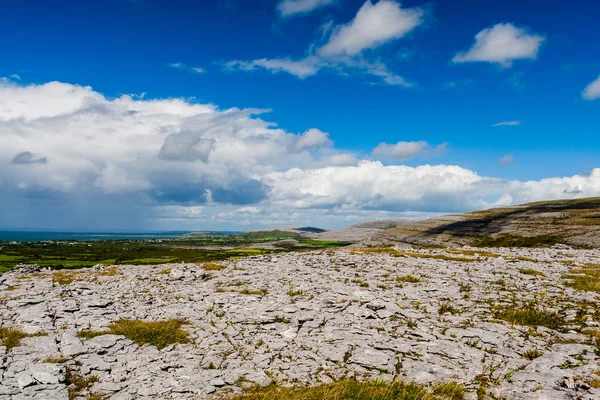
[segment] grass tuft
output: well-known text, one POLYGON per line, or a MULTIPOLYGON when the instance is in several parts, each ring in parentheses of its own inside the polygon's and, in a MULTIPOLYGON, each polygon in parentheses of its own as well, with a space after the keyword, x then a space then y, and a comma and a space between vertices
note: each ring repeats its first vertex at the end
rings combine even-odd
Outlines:
POLYGON ((222 270, 226 268, 227 267, 223 265, 218 263, 207 263, 202 266, 203 269, 207 271, 218 271, 222 270))
POLYGON ((399 276, 394 279, 398 282, 413 283, 418 283, 422 281, 418 278, 411 275, 406 275, 404 276, 399 276))
POLYGON ((596 292, 600 294, 600 264, 586 264, 584 266, 570 270, 569 273, 563 276, 564 279, 568 279, 566 286, 570 287, 576 290, 596 292))
POLYGON ((68 391, 68 400, 74 400, 79 397, 83 392, 91 388, 99 379, 97 375, 85 377, 67 368, 66 373, 66 383, 69 388, 68 391))
POLYGON ((552 329, 559 330, 566 324, 566 322, 561 314, 543 309, 532 302, 521 307, 514 306, 505 308, 496 308, 494 315, 495 318, 506 321, 512 324, 535 327, 542 326, 552 329))
MULTIPOLYGON (((412 383, 406 383, 399 381, 388 383, 378 380, 370 382, 361 382, 351 379, 346 379, 332 383, 309 387, 300 387, 290 388, 272 385, 263 388, 257 387, 249 389, 242 394, 228 399, 233 400, 322 400, 327 399, 334 400, 437 400, 442 399, 434 395, 422 386, 412 383)), ((463 397, 445 397, 454 400, 463 397)))
POLYGON ((264 296, 268 294, 268 290, 266 289, 253 290, 251 289, 244 289, 238 292, 239 293, 245 295, 259 295, 264 296))
POLYGON ((90 339, 94 337, 109 334, 122 335, 139 345, 148 344, 161 349, 175 343, 190 343, 189 333, 180 328, 184 325, 189 324, 186 320, 176 319, 161 321, 148 322, 139 320, 128 320, 122 319, 111 324, 108 331, 94 331, 86 330, 78 332, 77 336, 86 339, 90 339))
POLYGON ((438 312, 440 316, 449 312, 454 315, 455 314, 459 314, 461 311, 458 309, 453 307, 450 303, 446 302, 442 302, 439 307, 438 312))
POLYGON ((467 389, 462 385, 455 382, 446 382, 448 383, 443 383, 433 386, 433 393, 437 395, 441 396, 446 399, 453 400, 462 400, 467 389))
POLYGON ((532 360, 540 357, 543 353, 540 351, 536 349, 529 349, 523 353, 522 356, 525 358, 529 360, 532 360))
POLYGON ((532 269, 527 269, 519 268, 518 271, 522 274, 533 276, 538 276, 545 277, 547 276, 543 273, 539 271, 532 269))
POLYGON ((34 334, 28 334, 21 330, 16 328, 12 328, 0 327, 0 343, 4 346, 9 350, 20 345, 20 341, 25 338, 30 337, 42 336, 46 336, 48 334, 43 332, 34 334))

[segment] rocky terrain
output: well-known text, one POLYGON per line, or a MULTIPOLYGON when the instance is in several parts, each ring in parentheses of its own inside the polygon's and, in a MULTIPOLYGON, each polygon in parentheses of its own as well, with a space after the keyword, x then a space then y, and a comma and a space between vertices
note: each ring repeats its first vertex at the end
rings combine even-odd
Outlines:
POLYGON ((355 248, 246 257, 217 264, 184 264, 102 267, 70 271, 37 270, 28 266, 0 275, 0 313, 2 328, 22 330, 23 338, 9 346, 0 346, 0 399, 142 399, 207 399, 233 395, 252 384, 268 385, 274 382, 284 385, 315 384, 352 376, 362 379, 401 380, 429 385, 454 381, 467 389, 464 399, 600 399, 600 368, 598 358, 600 315, 598 292, 585 291, 573 282, 597 288, 600 250, 575 250, 563 245, 544 249, 478 249, 462 247, 441 250, 355 248), (185 320, 184 330, 189 333, 189 342, 158 348, 147 344, 139 345, 122 335, 102 334, 86 338, 84 330, 103 330, 119 319, 151 321, 185 320))
POLYGON ((390 222, 396 225, 384 230, 377 230, 367 241, 372 244, 408 243, 409 244, 446 246, 471 244, 510 247, 562 244, 586 248, 600 248, 600 198, 585 198, 574 200, 544 201, 509 207, 497 208, 461 214, 450 215, 419 221, 390 222))

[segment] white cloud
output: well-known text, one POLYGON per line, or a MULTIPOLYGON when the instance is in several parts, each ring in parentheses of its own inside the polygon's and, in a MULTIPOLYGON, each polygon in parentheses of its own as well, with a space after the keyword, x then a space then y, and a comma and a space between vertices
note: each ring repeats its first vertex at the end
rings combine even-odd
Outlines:
POLYGON ((493 124, 492 127, 513 126, 517 126, 521 125, 522 122, 517 120, 514 121, 505 121, 493 124))
POLYGON ((375 4, 367 0, 352 21, 346 24, 334 27, 328 42, 318 50, 320 54, 327 57, 336 56, 355 56, 367 49, 374 48, 393 40, 404 36, 422 23, 424 13, 421 9, 415 8, 403 9, 398 2, 391 0, 381 0, 375 4))
POLYGON ((279 3, 277 7, 282 17, 289 17, 301 14, 305 14, 310 12, 318 8, 333 4, 336 0, 284 0, 279 3))
POLYGON ((434 147, 430 146, 428 142, 424 141, 401 142, 394 144, 380 143, 372 152, 375 157, 386 159, 391 159, 403 161, 418 157, 424 158, 427 157, 432 157, 440 154, 446 151, 447 147, 447 143, 442 144, 434 147))
POLYGON ((600 75, 596 80, 587 85, 582 94, 582 97, 587 100, 594 100, 600 98, 600 75))
POLYGON ((384 44, 403 37, 423 22, 424 12, 421 8, 402 8, 400 4, 393 0, 381 0, 375 4, 367 0, 359 10, 354 19, 346 24, 334 25, 332 20, 322 26, 322 38, 323 44, 314 43, 308 49, 305 57, 297 59, 286 57, 256 59, 251 61, 235 60, 223 63, 226 70, 250 71, 265 69, 274 73, 285 72, 302 79, 316 74, 322 70, 346 76, 353 75, 360 75, 378 78, 379 82, 390 85, 409 87, 414 84, 401 76, 391 71, 386 64, 375 57, 367 57, 365 50, 377 48, 384 44))
POLYGON ((262 59, 250 61, 233 60, 226 63, 225 65, 226 69, 235 70, 251 71, 260 68, 269 70, 273 73, 286 72, 299 78, 303 79, 309 76, 315 75, 323 65, 323 61, 315 57, 309 57, 296 61, 288 59, 262 59))
MULTIPOLYGON (((0 82, 0 220, 4 228, 30 226, 51 229, 202 229, 246 226, 312 224, 330 226, 346 225, 362 220, 403 216, 426 216, 439 212, 460 211, 546 199, 600 196, 600 167, 588 174, 526 182, 485 177, 458 165, 422 165, 415 168, 357 159, 354 155, 336 149, 328 134, 315 128, 300 134, 290 133, 256 116, 268 110, 250 109, 220 109, 210 104, 196 104, 180 99, 150 99, 125 96, 110 100, 89 87, 56 82, 25 86, 8 82, 0 82)), ((444 146, 432 147, 423 142, 408 144, 383 145, 380 149, 387 156, 398 159, 435 153, 444 146)))
POLYGON ((510 165, 514 165, 516 162, 516 158, 512 155, 506 155, 502 157, 501 157, 499 161, 499 165, 506 166, 510 165))
POLYGON ((460 52, 453 58, 453 62, 457 63, 472 62, 482 62, 497 63, 505 67, 510 67, 513 61, 519 59, 536 59, 541 45, 544 41, 546 37, 536 34, 530 34, 525 29, 519 28, 510 23, 500 23, 492 27, 484 29, 475 36, 475 42, 471 48, 466 52, 460 52))
POLYGON ((324 208, 341 207, 351 209, 358 209, 398 211, 412 210, 427 211, 478 209, 486 207, 515 204, 541 200, 589 197, 600 195, 600 168, 596 168, 587 176, 578 175, 562 178, 551 178, 527 182, 506 180, 480 176, 474 172, 457 166, 443 165, 424 165, 413 168, 406 166, 386 166, 376 161, 361 161, 358 165, 347 167, 329 167, 309 170, 293 169, 283 172, 275 172, 266 176, 265 180, 271 187, 270 201, 278 205, 293 208, 324 208), (499 198, 494 203, 486 200, 491 197, 499 198))
POLYGON ((310 150, 332 145, 332 142, 329 137, 329 134, 321 131, 318 129, 313 128, 305 132, 297 137, 295 148, 296 151, 310 150))
POLYGON ((170 67, 176 69, 192 73, 201 74, 206 72, 206 70, 200 67, 191 67, 185 64, 180 62, 175 62, 177 63, 173 63, 169 64, 170 67))

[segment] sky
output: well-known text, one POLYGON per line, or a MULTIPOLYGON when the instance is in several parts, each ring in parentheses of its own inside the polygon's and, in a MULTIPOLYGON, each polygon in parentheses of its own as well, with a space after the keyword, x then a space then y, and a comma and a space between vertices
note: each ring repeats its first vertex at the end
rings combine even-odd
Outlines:
POLYGON ((0 228, 92 231, 201 230, 243 230, 276 226, 307 225, 335 227, 384 218, 417 218, 550 199, 600 196, 600 1, 467 0, 408 1, 382 0, 1 0, 0 47, 0 228))

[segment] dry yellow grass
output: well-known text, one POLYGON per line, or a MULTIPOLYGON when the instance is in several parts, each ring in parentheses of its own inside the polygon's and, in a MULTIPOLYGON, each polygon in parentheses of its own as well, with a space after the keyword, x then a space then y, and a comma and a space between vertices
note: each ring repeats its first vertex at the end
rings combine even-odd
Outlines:
POLYGON ((351 379, 346 379, 333 383, 310 387, 301 387, 289 388, 273 385, 263 388, 253 388, 240 395, 227 398, 231 400, 439 400, 443 399, 458 400, 463 398, 464 389, 459 385, 438 386, 436 395, 432 393, 426 387, 411 383, 406 383, 399 381, 388 383, 378 380, 370 382, 361 382, 351 379))
POLYGON ((571 269, 568 274, 564 275, 563 278, 569 280, 565 285, 577 290, 597 292, 600 293, 600 264, 587 264, 579 268, 571 269))
POLYGON ((138 345, 147 344, 154 346, 161 349, 171 344, 178 343, 190 343, 189 333, 180 328, 190 323, 185 320, 179 319, 175 319, 163 321, 154 321, 150 322, 138 320, 130 320, 122 319, 114 322, 108 326, 108 331, 95 331, 85 330, 78 333, 79 337, 88 339, 106 334, 123 335, 138 345))

